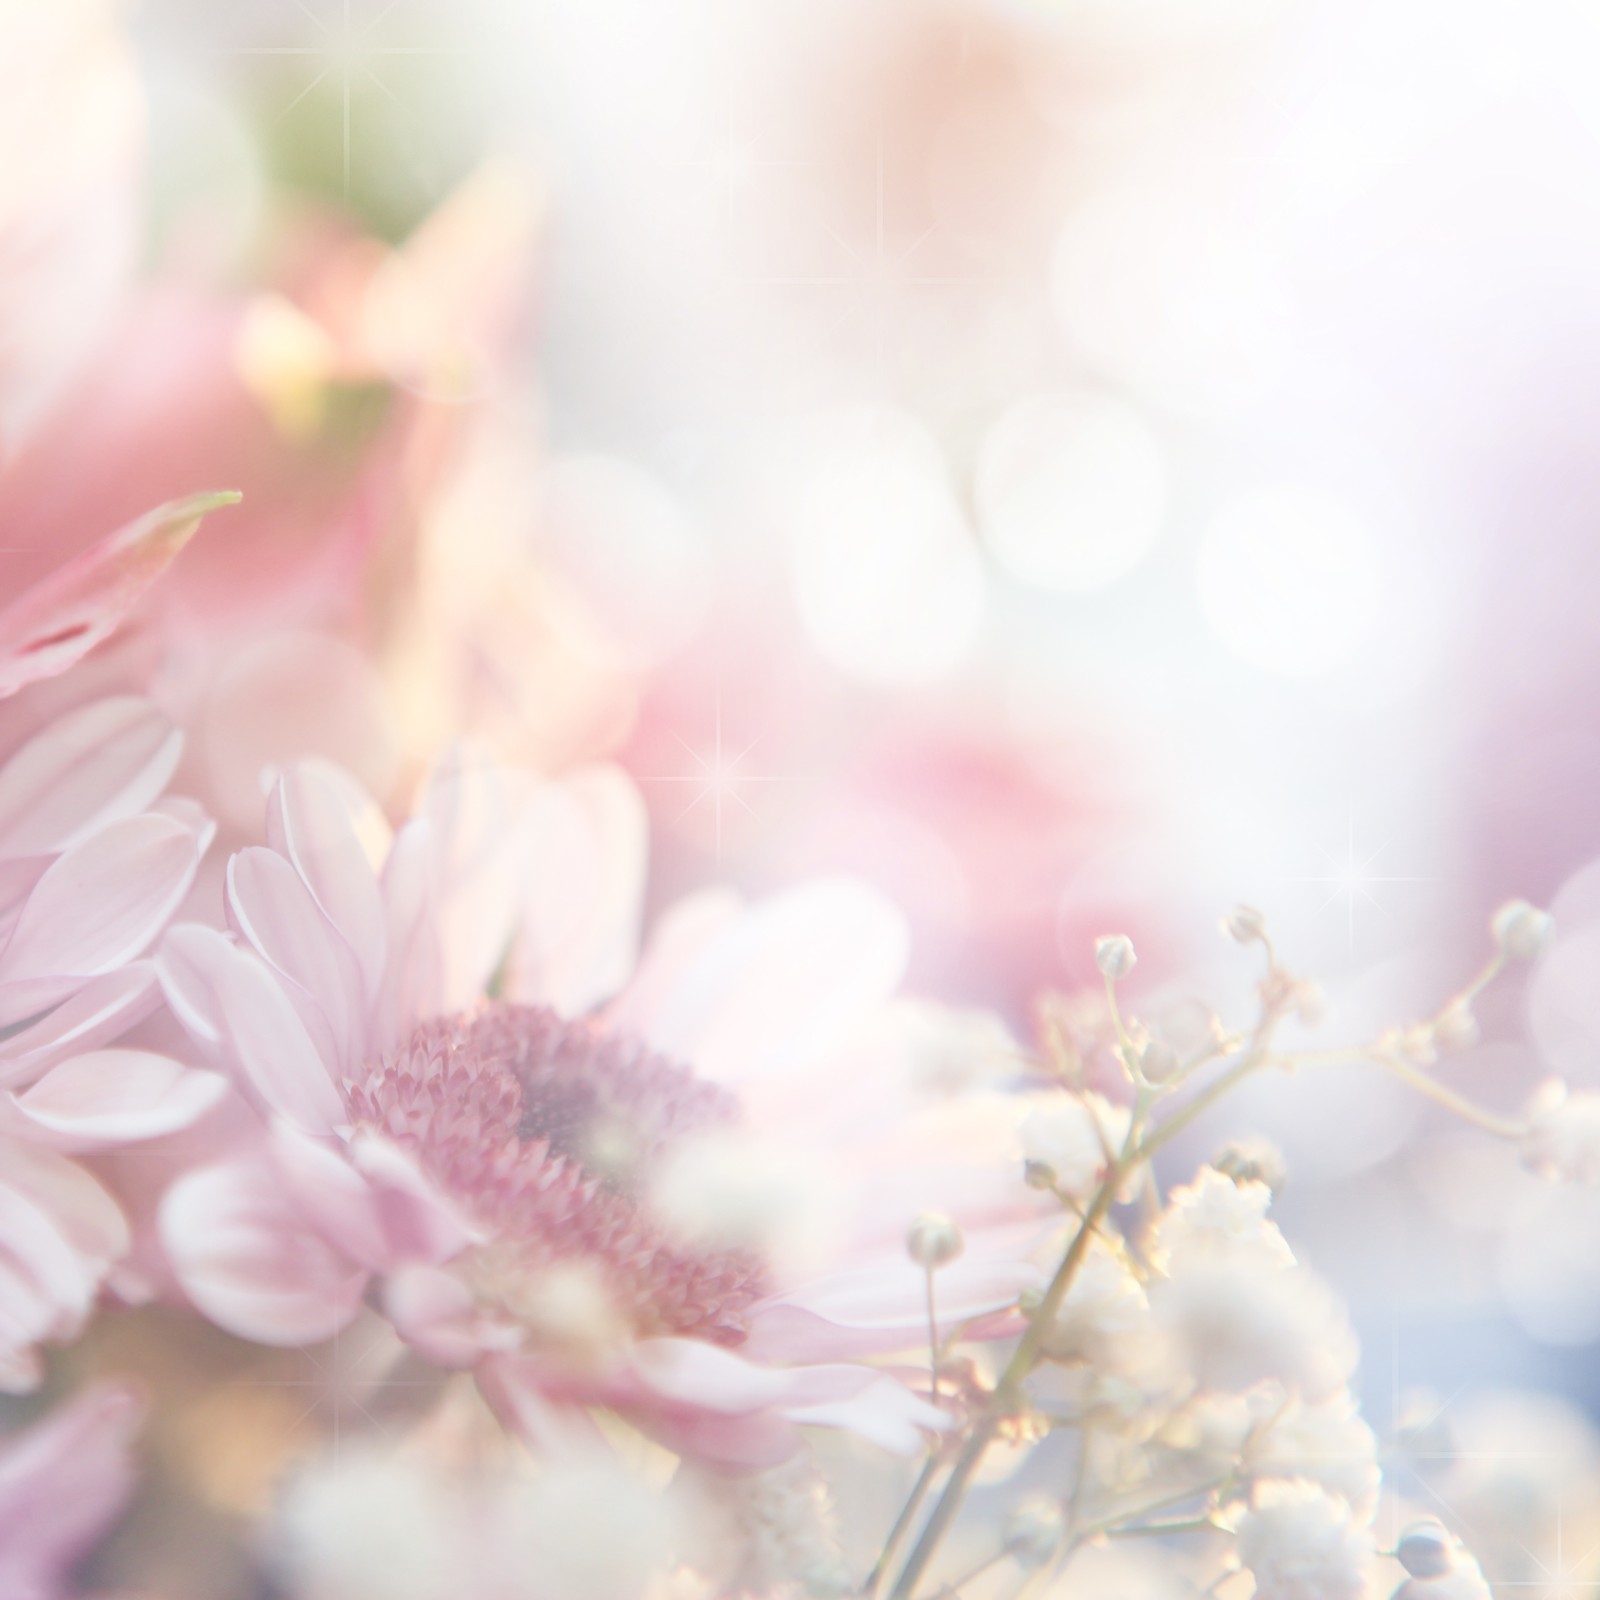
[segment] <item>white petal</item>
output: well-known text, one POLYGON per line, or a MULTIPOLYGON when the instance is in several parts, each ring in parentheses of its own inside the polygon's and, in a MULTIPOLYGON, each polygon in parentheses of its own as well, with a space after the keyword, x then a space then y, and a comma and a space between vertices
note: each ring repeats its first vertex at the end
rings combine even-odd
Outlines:
POLYGON ((346 1327, 359 1311, 368 1274, 333 1248, 292 1206, 275 1172, 262 1162, 240 1162, 204 1168, 179 1180, 163 1199, 159 1217, 161 1238, 180 1284, 197 1309, 225 1330, 266 1344, 291 1346, 321 1341, 346 1327))
POLYGON ((12 982, 61 976, 92 977, 132 961, 151 943, 187 893, 199 861, 194 835, 178 822, 152 813, 112 822, 62 854, 43 875, 24 908, 0 958, 0 981, 12 982))
POLYGON ((146 1051, 109 1049, 70 1058, 53 1068, 23 1094, 5 1099, 0 1118, 11 1125, 11 1131, 34 1137, 58 1149, 87 1150, 153 1138, 191 1126, 221 1101, 229 1086, 221 1075, 189 1068, 171 1058, 146 1051))
POLYGON ((161 794, 180 757, 184 738, 168 717, 150 702, 136 697, 115 697, 83 706, 57 719, 17 751, 0 770, 0 853, 7 856, 60 851, 106 822, 142 812, 161 794))

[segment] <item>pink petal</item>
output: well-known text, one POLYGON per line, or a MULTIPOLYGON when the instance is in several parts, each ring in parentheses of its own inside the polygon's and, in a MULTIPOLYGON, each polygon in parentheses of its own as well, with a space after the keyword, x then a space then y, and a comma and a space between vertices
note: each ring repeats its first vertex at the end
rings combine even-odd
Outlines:
POLYGON ((952 1427, 952 1419, 888 1375, 876 1374, 859 1391, 788 1407, 785 1414, 791 1422, 806 1426, 826 1426, 847 1431, 894 1454, 909 1456, 924 1447, 927 1433, 944 1431, 952 1427))
MULTIPOLYGON (((62 854, 41 877, 0 956, 0 982, 11 984, 62 976, 91 978, 133 960, 151 943, 187 893, 199 862, 195 837, 186 827, 169 818, 147 814, 112 822, 62 854)), ((8 1021, 25 1014, 0 1002, 8 1021)))
POLYGON ((11 1131, 65 1150, 85 1150, 149 1139, 190 1127, 220 1102, 229 1087, 222 1075, 188 1068, 171 1058, 146 1051, 111 1049, 73 1057, 56 1066, 23 1094, 0 1103, 0 1119, 10 1124, 11 1131))
POLYGON ((6 1186, 25 1195, 49 1214, 88 1269, 97 1276, 126 1253, 131 1242, 128 1224, 115 1200, 83 1167, 56 1152, 0 1138, 0 1173, 6 1186))
MULTIPOLYGON (((927 1336, 926 1283, 924 1275, 901 1253, 831 1274, 770 1298, 753 1309, 745 1352, 755 1358, 778 1361, 823 1360, 909 1349, 925 1345, 927 1336)), ((977 1259, 968 1256, 947 1265, 938 1275, 936 1304, 941 1330, 1011 1307, 1023 1291, 1041 1284, 1040 1270, 1027 1261, 977 1259)))
POLYGON ((406 825, 397 836, 384 867, 382 889, 388 955, 385 974, 373 1012, 371 1045, 377 1052, 394 1047, 420 1019, 443 1011, 444 963, 439 939, 436 894, 437 870, 433 831, 428 821, 419 818, 406 825))
POLYGON ((275 1124, 271 1138, 271 1158, 302 1209, 348 1256, 377 1271, 410 1262, 437 1262, 455 1255, 470 1241, 468 1231, 409 1159, 386 1141, 367 1135, 342 1148, 310 1137, 284 1124, 275 1124))
POLYGON ((384 914, 378 882, 363 848, 345 793, 318 764, 302 762, 287 769, 274 787, 267 810, 268 843, 293 864, 327 918, 349 944, 362 971, 367 997, 375 996, 382 981, 385 957, 384 914))
POLYGON ((109 821, 143 812, 161 794, 180 757, 184 737, 165 714, 145 699, 128 696, 97 701, 61 716, 17 751, 0 770, 0 854, 13 855, 59 851, 109 821))
POLYGON ((13 1351, 45 1339, 71 1337, 78 1331, 93 1301, 99 1278, 76 1252, 48 1212, 27 1195, 0 1182, 0 1348, 13 1351))
POLYGON ((788 1396, 793 1386, 793 1376, 785 1369, 759 1366, 724 1348, 692 1339, 663 1338, 641 1341, 628 1352, 627 1371, 638 1387, 662 1405, 694 1407, 733 1415, 745 1414, 772 1406, 788 1396))
POLYGON ((433 773, 418 814, 432 827, 442 951, 445 961, 443 1007, 461 1008, 479 997, 508 951, 520 914, 523 889, 528 881, 527 779, 458 748, 433 773))
POLYGON ((637 996, 625 997, 620 1013, 659 1049, 694 1063, 704 1074, 735 1084, 743 1077, 798 1069, 845 1039, 873 1005, 887 999, 902 974, 908 953, 908 935, 902 915, 878 892, 863 884, 841 879, 817 882, 775 897, 751 909, 706 940, 697 954, 642 1006, 637 996))
POLYGON ((266 848, 252 847, 236 853, 227 863, 226 908, 231 926, 285 979, 285 988, 324 1058, 348 1072, 358 1064, 365 1047, 363 979, 352 950, 319 908, 299 874, 284 857, 266 848))
POLYGON ((673 995, 688 973, 740 919, 745 909, 741 897, 731 890, 713 889, 698 891, 672 904, 656 919, 649 940, 631 981, 608 1009, 609 1018, 616 1027, 633 1032, 645 1033, 651 1018, 669 1007, 673 995))
POLYGON ((189 497, 160 507, 86 550, 18 598, 0 614, 0 697, 10 696, 29 683, 60 674, 109 636, 123 621, 148 588, 195 533, 207 512, 240 499, 234 492, 222 492, 189 497))
POLYGON ((430 1361, 445 1367, 470 1367, 488 1350, 512 1348, 520 1333, 489 1322, 484 1316, 470 1287, 457 1274, 432 1266, 408 1266, 388 1275, 384 1285, 384 1308, 402 1338, 430 1361))
POLYGON ((507 992, 517 997, 549 1004, 570 1015, 585 1011, 619 990, 636 963, 646 867, 647 827, 643 804, 634 785, 619 769, 597 765, 542 788, 531 804, 529 822, 533 853, 507 992))
POLYGON ((360 1309, 368 1274, 333 1248, 290 1202, 274 1169, 260 1161, 243 1161, 203 1168, 181 1179, 165 1196, 158 1215, 161 1237, 179 1283, 197 1309, 228 1332, 266 1344, 290 1346, 321 1341, 348 1326, 360 1309))
POLYGON ((267 1106, 298 1127, 313 1133, 326 1132, 344 1119, 345 1105, 330 1073, 337 1064, 324 1062, 280 981, 256 954, 240 949, 215 930, 186 925, 173 929, 163 941, 156 964, 175 1016, 199 1041, 219 1054, 267 1106))
POLYGON ((30 1081, 69 1055, 90 1050, 118 1036, 150 1014, 160 1002, 160 991, 153 962, 138 961, 92 980, 38 1022, 0 1041, 0 1086, 13 1087, 30 1081))
POLYGON ((0 948, 14 928, 28 897, 55 858, 53 852, 37 855, 0 858, 0 948))
POLYGON ((0 1439, 0 1591, 10 1595, 49 1595, 66 1592, 68 1571, 116 1520, 133 1489, 135 1476, 130 1447, 144 1410, 133 1392, 121 1384, 101 1382, 22 1432, 0 1439))

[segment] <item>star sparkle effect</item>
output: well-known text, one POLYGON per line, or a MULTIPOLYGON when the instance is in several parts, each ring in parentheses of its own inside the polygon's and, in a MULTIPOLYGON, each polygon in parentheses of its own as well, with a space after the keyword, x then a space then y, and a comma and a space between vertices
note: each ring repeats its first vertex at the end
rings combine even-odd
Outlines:
POLYGON ((1420 876, 1385 873, 1376 869, 1387 843, 1369 852, 1357 847, 1353 817, 1348 823, 1345 849, 1342 857, 1323 848, 1320 852, 1331 870, 1321 874, 1285 877, 1282 881, 1289 883, 1321 884, 1329 889, 1321 910, 1342 901, 1345 907, 1350 951, 1355 952, 1356 909, 1359 902, 1381 911, 1387 908, 1374 891, 1379 886, 1430 881, 1420 876))
POLYGON ((277 115, 274 122, 282 122, 332 77, 340 90, 342 199, 350 202, 352 147, 352 88, 358 80, 366 81, 404 112, 406 108, 377 70, 383 61, 409 57, 445 57, 463 54, 461 46, 386 43, 380 31, 401 0, 387 0, 369 15, 353 15, 352 0, 341 0, 336 21, 304 0, 289 0, 293 7, 310 24, 311 36, 307 42, 230 46, 220 52, 229 56, 302 58, 314 74, 277 115))
POLYGON ((755 771, 744 765, 760 740, 751 740, 734 753, 725 742, 720 679, 715 692, 712 741, 708 747, 697 747, 679 735, 674 736, 694 767, 687 773, 638 775, 640 783, 678 785, 691 791, 691 798, 675 819, 680 822, 709 802, 712 811, 714 832, 714 858, 719 868, 722 863, 725 810, 732 805, 749 814, 754 810, 740 789, 748 785, 760 786, 799 781, 791 777, 755 771))
POLYGON ((436 1375, 418 1372, 408 1361, 406 1349, 387 1325, 366 1319, 352 1328, 336 1332, 325 1345, 297 1347, 294 1367, 272 1366, 270 1376, 260 1373, 241 1380, 244 1387, 282 1392, 302 1408, 289 1420, 292 1427, 309 1422, 328 1435, 337 1458, 348 1425, 359 1432, 379 1429, 382 1413, 391 1405, 404 1403, 400 1392, 417 1391, 430 1396, 440 1388, 436 1375))

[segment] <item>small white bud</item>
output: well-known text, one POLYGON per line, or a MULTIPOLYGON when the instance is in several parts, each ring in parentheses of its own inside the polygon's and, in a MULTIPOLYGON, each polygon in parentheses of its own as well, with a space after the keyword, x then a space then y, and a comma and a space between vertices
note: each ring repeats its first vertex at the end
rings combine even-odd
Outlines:
POLYGON ((1260 1139, 1240 1139, 1229 1143, 1213 1160, 1212 1165, 1236 1184, 1260 1181, 1276 1194, 1287 1182, 1287 1165, 1281 1152, 1268 1141, 1260 1139))
POLYGON ((1048 1163, 1033 1159, 1027 1159, 1024 1165, 1024 1181, 1029 1188, 1045 1191, 1053 1189, 1056 1185, 1057 1179, 1055 1171, 1048 1163))
POLYGON ((964 1237, 959 1227, 952 1219, 937 1213, 924 1213, 915 1220, 907 1234, 907 1249, 912 1262, 926 1270, 933 1271, 956 1259, 964 1249, 964 1237))
POLYGON ((1440 1051, 1447 1053, 1459 1052, 1475 1045, 1479 1039, 1479 1028, 1469 1002, 1462 998, 1457 998, 1446 1005, 1436 1018, 1432 1030, 1434 1039, 1440 1051))
POLYGON ((1506 958, 1532 961, 1542 953, 1554 935, 1554 920, 1549 913, 1538 909, 1525 900, 1508 901, 1496 911, 1491 922, 1492 933, 1501 952, 1506 958))
POLYGON ((1178 1055, 1171 1045, 1161 1040, 1150 1038, 1139 1053, 1139 1063, 1141 1074, 1147 1083, 1160 1084, 1166 1082, 1176 1074, 1180 1065, 1178 1055))
POLYGON ((1027 1569, 1037 1569, 1049 1560, 1059 1546, 1064 1525, 1062 1508, 1054 1501, 1042 1496, 1031 1496, 1012 1511, 1005 1525, 1006 1548, 1017 1563, 1027 1569))
POLYGON ((1233 908, 1223 920, 1222 927, 1227 936, 1242 945, 1261 941, 1265 935, 1265 916, 1259 909, 1244 905, 1238 905, 1233 908))
POLYGON ((1449 1572, 1454 1564, 1454 1546, 1450 1536, 1441 1524, 1431 1518, 1413 1524, 1401 1535, 1396 1551, 1396 1557, 1411 1576, 1424 1579, 1440 1577, 1449 1572))
POLYGON ((1108 935, 1097 938, 1094 948, 1095 962, 1102 974, 1113 982, 1131 974, 1137 959, 1131 939, 1123 935, 1108 935))

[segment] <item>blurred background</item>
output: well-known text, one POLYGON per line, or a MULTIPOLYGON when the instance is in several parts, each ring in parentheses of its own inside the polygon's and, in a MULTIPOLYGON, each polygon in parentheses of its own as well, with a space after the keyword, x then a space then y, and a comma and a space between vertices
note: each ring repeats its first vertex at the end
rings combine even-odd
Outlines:
MULTIPOLYGON (((237 483, 247 500, 184 555, 164 603, 183 614, 189 653, 162 680, 190 716, 197 783, 306 746, 335 755, 393 803, 444 739, 463 732, 549 769, 609 756, 639 778, 652 813, 654 899, 715 880, 758 891, 837 868, 880 882, 914 919, 915 988, 998 1011, 1025 1033, 1037 994, 1084 982, 1095 933, 1131 933, 1146 997, 1202 991, 1237 1014, 1256 974, 1214 931, 1231 902, 1262 906, 1286 961, 1328 989, 1332 1039, 1433 1008, 1481 959, 1489 911, 1512 893, 1554 904, 1566 941, 1534 979, 1497 990, 1458 1081, 1510 1108, 1548 1071, 1600 1082, 1600 881, 1579 872, 1599 852, 1600 558, 1600 13, 1582 0, 708 0, 147 0, 127 10, 74 0, 50 108, 74 134, 30 155, 78 205, 73 277, 55 269, 27 323, 73 331, 9 430, 0 509, 17 574, 168 494, 237 483)), ((1261 1086, 1247 1115, 1290 1155, 1285 1224, 1358 1305, 1374 1416, 1400 1415, 1412 1390, 1520 1382, 1600 1403, 1600 1206, 1583 1193, 1552 1195, 1375 1082, 1341 1075, 1261 1086)), ((212 794, 226 825, 252 827, 257 794, 212 794)))

